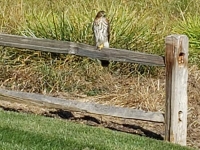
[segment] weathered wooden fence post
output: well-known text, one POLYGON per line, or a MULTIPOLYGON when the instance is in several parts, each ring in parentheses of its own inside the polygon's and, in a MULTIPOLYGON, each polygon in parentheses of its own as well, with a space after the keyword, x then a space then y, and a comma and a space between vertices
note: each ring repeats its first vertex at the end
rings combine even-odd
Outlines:
POLYGON ((175 143, 183 145, 186 145, 187 129, 187 90, 188 68, 188 37, 185 35, 171 35, 166 37, 165 41, 166 45, 166 60, 165 58, 166 64, 166 102, 165 123, 165 140, 175 143))

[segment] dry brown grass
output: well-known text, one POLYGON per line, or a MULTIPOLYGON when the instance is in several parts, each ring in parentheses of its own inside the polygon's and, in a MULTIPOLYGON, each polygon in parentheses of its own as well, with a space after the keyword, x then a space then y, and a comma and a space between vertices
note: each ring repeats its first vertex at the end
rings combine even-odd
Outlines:
POLYGON ((146 73, 146 70, 151 70, 151 68, 130 64, 120 63, 113 65, 112 64, 107 68, 103 68, 99 65, 98 61, 87 58, 82 58, 74 56, 62 56, 59 60, 56 56, 52 56, 49 54, 42 54, 42 56, 37 56, 37 53, 33 51, 21 50, 16 51, 8 48, 7 51, 2 49, 1 57, 5 61, 1 62, 0 69, 2 73, 0 76, 0 85, 9 89, 55 95, 64 96, 68 93, 67 96, 74 97, 80 99, 88 99, 105 104, 109 104, 134 108, 154 111, 157 110, 163 110, 164 94, 164 75, 163 77, 164 67, 157 74, 155 68, 152 72, 157 75, 154 76, 150 73, 146 73), (145 69, 145 74, 133 69, 138 67, 145 69), (158 76, 159 73, 162 74, 158 76))
POLYGON ((200 141, 199 137, 200 133, 200 92, 200 72, 199 68, 195 66, 191 66, 189 69, 188 89, 188 138, 189 136, 188 140, 190 144, 197 148, 200 148, 200 141))

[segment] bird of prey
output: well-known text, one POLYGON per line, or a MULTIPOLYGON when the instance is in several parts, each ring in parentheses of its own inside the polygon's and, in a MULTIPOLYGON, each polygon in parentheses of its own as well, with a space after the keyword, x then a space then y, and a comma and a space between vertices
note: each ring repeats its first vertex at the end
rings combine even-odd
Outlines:
POLYGON ((96 16, 93 23, 93 31, 95 40, 95 44, 96 44, 98 50, 101 50, 103 47, 108 48, 109 48, 110 32, 110 27, 109 20, 106 18, 105 11, 99 11, 96 16))

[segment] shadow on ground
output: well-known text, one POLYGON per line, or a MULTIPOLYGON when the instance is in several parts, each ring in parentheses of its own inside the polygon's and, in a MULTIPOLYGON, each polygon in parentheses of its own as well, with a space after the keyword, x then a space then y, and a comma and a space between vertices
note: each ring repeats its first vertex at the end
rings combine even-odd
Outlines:
MULTIPOLYGON (((135 135, 143 136, 159 140, 164 140, 164 139, 161 135, 146 129, 138 125, 128 124, 122 124, 116 123, 112 121, 104 121, 100 118, 101 119, 92 116, 86 115, 77 117, 72 113, 68 111, 65 111, 60 109, 60 110, 55 111, 51 111, 48 113, 55 115, 56 115, 63 119, 73 120, 77 122, 81 122, 87 124, 87 125, 96 126, 102 126, 109 129, 117 131, 124 132, 131 134, 137 134, 135 135)), ((50 117, 52 116, 50 115, 48 116, 50 117)), ((47 116, 49 115, 45 115, 47 116)))

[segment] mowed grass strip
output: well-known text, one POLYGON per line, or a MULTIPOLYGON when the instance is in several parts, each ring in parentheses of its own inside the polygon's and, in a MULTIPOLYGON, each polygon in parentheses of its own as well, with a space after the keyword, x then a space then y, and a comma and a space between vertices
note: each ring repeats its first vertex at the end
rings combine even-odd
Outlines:
POLYGON ((89 126, 83 124, 79 124, 58 119, 52 118, 48 118, 41 116, 30 114, 11 112, 0 110, 0 116, 1 120, 0 125, 0 149, 9 150, 18 149, 22 150, 26 149, 37 150, 44 149, 53 150, 63 149, 76 150, 111 150, 113 149, 118 150, 146 150, 144 149, 151 150, 163 149, 170 150, 189 150, 190 148, 172 144, 166 142, 154 140, 149 138, 124 133, 110 130, 102 128, 98 128, 89 126))

